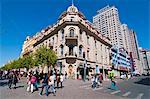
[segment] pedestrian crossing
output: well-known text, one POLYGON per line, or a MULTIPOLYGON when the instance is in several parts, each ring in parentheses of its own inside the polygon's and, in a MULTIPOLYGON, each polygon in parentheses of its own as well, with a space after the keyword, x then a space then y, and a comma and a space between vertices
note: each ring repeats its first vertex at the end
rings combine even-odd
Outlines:
MULTIPOLYGON (((130 91, 124 92, 123 92, 120 90, 112 90, 105 87, 101 86, 97 88, 94 88, 94 90, 91 86, 91 84, 87 84, 89 85, 81 85, 79 88, 86 90, 90 90, 94 92, 95 91, 99 91, 113 95, 118 95, 124 97, 131 97, 129 96, 133 94, 131 93, 135 93, 130 91)), ((137 96, 133 99, 143 99, 141 98, 145 95, 142 93, 141 93, 137 94, 137 96)))
POLYGON ((136 97, 136 99, 142 99, 142 96, 145 94, 141 93, 137 95, 139 96, 136 97))
POLYGON ((120 92, 122 91, 118 90, 116 91, 111 92, 112 96, 114 94, 116 94, 120 92))
POLYGON ((129 92, 126 92, 125 94, 121 95, 125 97, 131 94, 130 90, 129 92))
POLYGON ((101 87, 93 89, 93 91, 95 91, 103 89, 103 87, 101 87))

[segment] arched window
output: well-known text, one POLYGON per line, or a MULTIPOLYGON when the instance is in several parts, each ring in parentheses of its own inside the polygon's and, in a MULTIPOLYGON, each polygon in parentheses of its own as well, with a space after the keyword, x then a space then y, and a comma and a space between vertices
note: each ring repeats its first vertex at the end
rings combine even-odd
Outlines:
POLYGON ((74 35, 74 29, 70 29, 70 37, 73 37, 74 35))
POLYGON ((64 52, 64 49, 63 45, 60 46, 61 50, 61 56, 62 56, 64 52))
POLYGON ((79 47, 79 56, 82 56, 83 50, 83 48, 81 44, 79 47))

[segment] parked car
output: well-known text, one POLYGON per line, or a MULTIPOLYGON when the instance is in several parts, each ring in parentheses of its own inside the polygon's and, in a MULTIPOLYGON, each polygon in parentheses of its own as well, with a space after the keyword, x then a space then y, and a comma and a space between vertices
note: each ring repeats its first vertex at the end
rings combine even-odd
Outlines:
POLYGON ((141 76, 139 72, 135 71, 131 74, 134 76, 141 76))
POLYGON ((142 76, 149 76, 150 74, 148 73, 143 73, 142 76))

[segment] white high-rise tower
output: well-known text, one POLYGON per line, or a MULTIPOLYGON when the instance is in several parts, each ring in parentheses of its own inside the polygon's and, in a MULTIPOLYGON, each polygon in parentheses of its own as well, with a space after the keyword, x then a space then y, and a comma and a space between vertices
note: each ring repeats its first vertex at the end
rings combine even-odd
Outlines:
POLYGON ((107 6, 103 8, 98 11, 97 12, 97 16, 96 14, 93 18, 93 22, 98 31, 103 35, 107 37, 111 40, 111 44, 118 47, 123 47, 123 40, 121 30, 121 24, 119 18, 118 9, 114 6, 111 7, 107 6))

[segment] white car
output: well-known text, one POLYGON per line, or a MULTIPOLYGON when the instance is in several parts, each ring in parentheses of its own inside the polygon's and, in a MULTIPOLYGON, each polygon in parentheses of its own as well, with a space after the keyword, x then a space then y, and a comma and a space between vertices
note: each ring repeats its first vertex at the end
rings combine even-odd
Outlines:
POLYGON ((140 73, 138 71, 134 71, 132 74, 134 75, 132 76, 140 76, 140 73))
POLYGON ((126 77, 126 75, 124 74, 120 76, 121 79, 125 79, 126 77))

